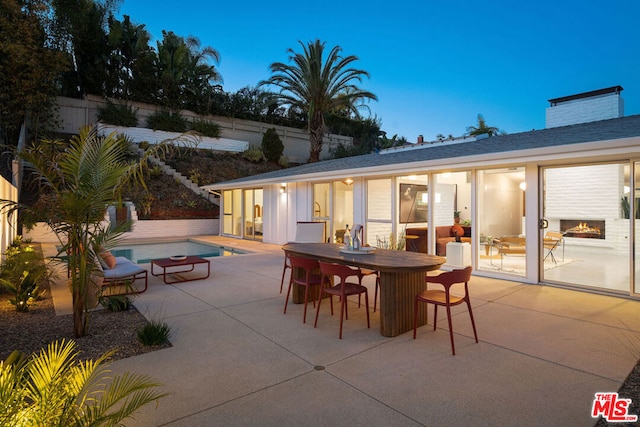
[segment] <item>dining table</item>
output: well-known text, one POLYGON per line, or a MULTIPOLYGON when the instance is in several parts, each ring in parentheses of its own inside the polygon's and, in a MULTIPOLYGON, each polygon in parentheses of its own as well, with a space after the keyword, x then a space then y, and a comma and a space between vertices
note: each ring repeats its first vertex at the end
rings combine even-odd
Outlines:
MULTIPOLYGON (((427 272, 439 269, 447 260, 443 257, 415 252, 368 247, 363 248, 359 251, 347 250, 343 245, 330 243, 289 243, 282 246, 286 256, 291 255, 378 271, 380 275, 380 332, 382 336, 389 337, 397 336, 413 329, 414 321, 413 317, 415 296, 427 288, 425 278, 427 272)), ((419 326, 427 324, 427 304, 419 304, 418 321, 419 326)), ((293 303, 299 303, 303 302, 304 289, 298 289, 294 286, 294 292, 293 303)))

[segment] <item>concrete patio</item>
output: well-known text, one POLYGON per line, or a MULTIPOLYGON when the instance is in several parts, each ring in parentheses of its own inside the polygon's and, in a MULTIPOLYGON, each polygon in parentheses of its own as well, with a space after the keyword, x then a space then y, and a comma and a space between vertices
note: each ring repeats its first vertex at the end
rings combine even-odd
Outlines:
MULTIPOLYGON (((132 426, 336 425, 417 426, 421 425, 528 426, 552 425, 573 426, 594 425, 591 410, 595 392, 616 392, 640 357, 640 302, 567 290, 472 276, 470 290, 480 343, 475 344, 468 314, 463 306, 455 307, 453 321, 457 355, 452 357, 444 309, 435 332, 430 324, 419 329, 416 341, 409 332, 394 338, 381 337, 378 327, 379 313, 372 313, 370 330, 366 328, 365 311, 353 300, 342 340, 338 339, 339 316, 330 316, 328 304, 323 304, 317 328, 312 327, 315 310, 310 304, 307 324, 302 323, 302 305, 290 304, 286 315, 282 313, 285 296, 279 293, 283 256, 280 246, 218 237, 206 237, 210 242, 251 250, 252 254, 211 258, 211 278, 169 286, 151 275, 148 292, 134 298, 136 308, 147 317, 165 321, 171 326, 173 347, 114 362, 111 367, 116 375, 128 371, 148 375, 160 382, 169 396, 144 409, 126 424, 132 426)), ((367 282, 373 299, 373 277, 367 282)), ((60 294, 54 297, 57 305, 62 301, 60 294)), ((621 396, 635 400, 639 396, 621 396)))

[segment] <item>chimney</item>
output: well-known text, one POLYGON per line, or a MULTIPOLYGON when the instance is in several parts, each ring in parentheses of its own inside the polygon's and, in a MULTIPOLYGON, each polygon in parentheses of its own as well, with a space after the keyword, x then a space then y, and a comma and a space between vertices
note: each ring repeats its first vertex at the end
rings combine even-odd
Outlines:
POLYGON ((546 128, 550 128, 575 124, 624 117, 624 102, 619 93, 624 89, 620 86, 613 87, 557 98, 549 99, 550 105, 546 110, 546 128))
POLYGON ((417 139, 417 143, 420 144, 424 142, 423 135, 418 135, 417 139))

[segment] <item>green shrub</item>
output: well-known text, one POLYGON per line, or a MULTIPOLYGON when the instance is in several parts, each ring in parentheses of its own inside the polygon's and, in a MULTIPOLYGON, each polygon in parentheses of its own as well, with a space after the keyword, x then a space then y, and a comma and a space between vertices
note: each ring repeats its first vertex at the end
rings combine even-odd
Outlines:
POLYGON ((284 150, 284 145, 281 140, 275 128, 270 128, 264 133, 262 141, 262 150, 266 159, 270 162, 274 163, 278 163, 282 154, 284 150))
POLYGON ((10 282, 4 279, 0 279, 0 285, 4 286, 12 295, 12 297, 8 299, 11 304, 15 305, 18 312, 27 312, 32 301, 38 297, 39 292, 36 281, 34 280, 34 276, 27 271, 24 271, 21 279, 14 282, 10 282))
POLYGON ((178 113, 164 110, 157 111, 148 117, 147 122, 148 127, 154 130, 160 130, 172 132, 185 132, 187 129, 187 120, 178 113))
POLYGON ((136 115, 137 109, 135 111, 131 106, 124 104, 116 104, 107 99, 107 103, 105 106, 98 108, 98 120, 102 122, 118 126, 136 127, 138 123, 138 120, 136 115))
POLYGON ((202 174, 198 169, 194 168, 189 171, 189 180, 193 182, 195 185, 199 185, 203 178, 202 174))
POLYGON ((11 295, 9 301, 16 306, 16 310, 22 312, 28 311, 29 304, 39 296, 39 291, 38 286, 41 282, 49 280, 49 272, 40 252, 38 252, 31 246, 22 243, 21 238, 17 237, 14 241, 7 249, 4 255, 4 259, 0 267, 0 285, 6 289, 11 295))
POLYGON ((250 146, 247 150, 242 153, 243 158, 254 163, 258 163, 262 162, 266 160, 265 156, 261 148, 254 146, 250 146))
POLYGON ((126 296, 101 296, 99 299, 99 303, 105 308, 113 312, 117 312, 128 311, 132 306, 132 302, 130 298, 126 296))
POLYGON ((286 168, 290 167, 289 166, 289 158, 285 156, 281 156, 279 161, 278 164, 283 167, 286 168))
POLYGON ((143 345, 152 346, 157 345, 161 345, 168 342, 171 333, 170 328, 167 323, 154 320, 151 321, 138 331, 138 338, 143 345))
POLYGON ((215 138, 219 138, 221 133, 220 125, 216 123, 210 121, 199 119, 195 119, 191 124, 191 129, 200 133, 204 136, 215 138))

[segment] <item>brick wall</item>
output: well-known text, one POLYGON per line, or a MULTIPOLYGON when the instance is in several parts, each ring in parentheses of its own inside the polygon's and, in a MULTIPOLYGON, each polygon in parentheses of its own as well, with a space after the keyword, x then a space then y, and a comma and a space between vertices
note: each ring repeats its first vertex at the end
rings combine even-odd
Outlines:
POLYGON ((618 92, 604 95, 589 98, 579 99, 560 103, 546 109, 546 127, 550 128, 562 126, 623 117, 624 115, 624 103, 618 92))

